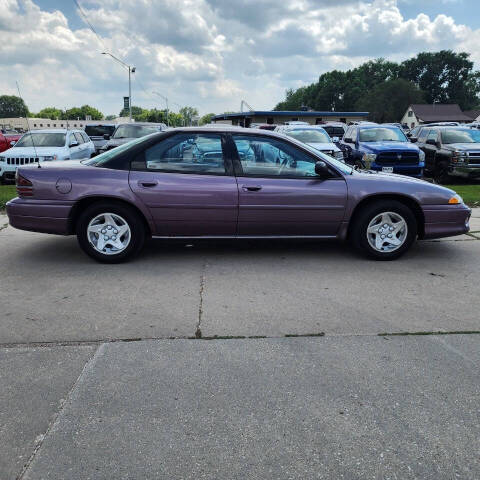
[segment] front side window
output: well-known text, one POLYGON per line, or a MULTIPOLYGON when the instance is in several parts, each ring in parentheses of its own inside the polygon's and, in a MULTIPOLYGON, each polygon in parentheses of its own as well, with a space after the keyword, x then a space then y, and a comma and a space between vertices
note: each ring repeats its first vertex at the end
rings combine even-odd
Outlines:
POLYGON ((221 175, 225 175, 226 172, 223 158, 221 136, 216 134, 181 134, 170 137, 146 149, 144 155, 146 170, 167 172, 221 175))
POLYGON ((403 142, 407 142, 408 140, 403 132, 398 128, 368 128, 364 129, 360 129, 359 142, 381 142, 388 141, 403 142))
POLYGON ((275 177, 279 176, 288 177, 316 177, 315 168, 316 159, 297 149, 293 146, 275 139, 246 135, 232 135, 238 154, 244 175, 259 177, 275 177))
POLYGON ((127 125, 122 125, 118 126, 112 138, 118 139, 127 138, 138 138, 154 133, 159 132, 160 128, 157 126, 150 126, 129 124, 127 125))
POLYGON ((74 134, 75 138, 79 145, 84 143, 84 140, 82 136, 79 132, 75 132, 74 134))
POLYGON ((28 133, 23 136, 15 145, 17 147, 33 147, 31 146, 40 147, 64 147, 65 145, 66 136, 65 133, 28 133))
POLYGON ((284 133, 304 143, 331 143, 331 140, 326 132, 322 129, 294 129, 290 130, 286 130, 284 133))
POLYGON ((427 140, 434 140, 436 143, 438 136, 438 134, 436 130, 430 130, 429 134, 428 132, 427 140))

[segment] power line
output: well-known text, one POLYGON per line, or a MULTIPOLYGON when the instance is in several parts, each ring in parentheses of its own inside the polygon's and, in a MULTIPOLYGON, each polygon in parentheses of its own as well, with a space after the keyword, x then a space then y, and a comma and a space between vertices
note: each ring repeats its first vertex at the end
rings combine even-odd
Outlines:
POLYGON ((81 7, 77 0, 73 0, 79 11, 84 20, 90 28, 92 32, 96 35, 97 38, 105 49, 105 45, 102 39, 96 31, 95 29, 88 19, 87 15, 85 13, 81 7))

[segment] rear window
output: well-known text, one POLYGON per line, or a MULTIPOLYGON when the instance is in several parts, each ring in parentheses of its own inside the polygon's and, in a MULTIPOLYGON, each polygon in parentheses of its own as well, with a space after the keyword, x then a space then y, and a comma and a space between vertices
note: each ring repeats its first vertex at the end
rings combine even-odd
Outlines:
POLYGON ((345 131, 343 127, 327 126, 325 126, 324 129, 330 136, 331 137, 343 137, 345 131))
POLYGON ((104 134, 112 135, 114 131, 115 127, 114 126, 100 125, 87 125, 85 128, 85 133, 90 137, 97 136, 101 136, 102 138, 104 134))
POLYGON ((154 133, 158 132, 161 130, 159 126, 155 126, 135 125, 130 124, 128 125, 120 125, 115 132, 113 138, 119 139, 124 138, 138 138, 154 133))

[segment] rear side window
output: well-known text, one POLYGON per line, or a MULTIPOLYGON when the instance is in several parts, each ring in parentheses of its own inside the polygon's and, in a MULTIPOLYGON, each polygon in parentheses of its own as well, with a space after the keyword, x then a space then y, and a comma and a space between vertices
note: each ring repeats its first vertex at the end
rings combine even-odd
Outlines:
MULTIPOLYGON (((169 137, 146 149, 144 153, 144 164, 142 169, 172 173, 210 174, 213 175, 225 175, 226 173, 223 155, 221 136, 216 134, 182 134, 169 137)), ((132 169, 138 168, 138 162, 132 162, 132 169)))

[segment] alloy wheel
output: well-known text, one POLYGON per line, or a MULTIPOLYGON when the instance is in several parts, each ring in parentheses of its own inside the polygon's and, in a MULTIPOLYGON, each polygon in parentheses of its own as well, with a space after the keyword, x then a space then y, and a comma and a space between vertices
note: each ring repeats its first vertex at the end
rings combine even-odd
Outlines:
POLYGON ((405 242, 408 232, 408 228, 407 223, 401 215, 395 212, 383 212, 376 215, 369 223, 367 229, 367 238, 370 246, 375 250, 382 253, 392 252, 400 248, 405 242))
POLYGON ((125 250, 128 246, 131 240, 131 233, 129 225, 125 219, 118 214, 110 213, 101 213, 93 218, 89 223, 87 229, 87 237, 89 242, 96 251, 105 255, 115 255, 125 250))

